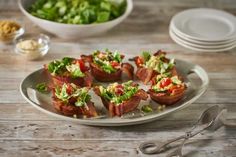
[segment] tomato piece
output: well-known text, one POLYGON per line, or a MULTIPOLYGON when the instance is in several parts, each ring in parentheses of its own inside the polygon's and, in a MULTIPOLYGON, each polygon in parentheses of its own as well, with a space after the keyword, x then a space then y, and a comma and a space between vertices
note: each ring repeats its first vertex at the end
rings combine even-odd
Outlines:
POLYGON ((144 64, 144 59, 140 57, 137 57, 135 61, 135 62, 137 66, 142 66, 140 65, 144 64))
POLYGON ((164 78, 160 83, 160 87, 163 88, 171 84, 172 82, 173 81, 169 78, 164 78))
POLYGON ((124 87, 121 85, 117 85, 115 88, 115 94, 118 95, 122 95, 124 92, 124 87))
POLYGON ((115 67, 120 65, 121 64, 116 61, 111 61, 110 63, 112 67, 115 67))
POLYGON ((73 86, 72 88, 71 84, 67 84, 67 85, 66 91, 69 95, 72 94, 73 90, 73 86))
POLYGON ((80 67, 80 70, 83 72, 87 71, 88 69, 85 65, 84 61, 81 59, 77 59, 76 61, 76 65, 77 63, 80 67))

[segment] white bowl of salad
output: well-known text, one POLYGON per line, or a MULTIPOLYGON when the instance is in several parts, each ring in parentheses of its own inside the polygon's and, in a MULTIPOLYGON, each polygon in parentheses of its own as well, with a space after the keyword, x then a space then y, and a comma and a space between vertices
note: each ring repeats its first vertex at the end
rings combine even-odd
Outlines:
POLYGON ((71 1, 65 0, 18 0, 18 4, 22 12, 32 21, 40 27, 45 30, 53 34, 62 38, 69 39, 75 39, 97 35, 107 31, 114 27, 123 21, 131 12, 133 8, 133 4, 132 0, 75 0, 71 1))

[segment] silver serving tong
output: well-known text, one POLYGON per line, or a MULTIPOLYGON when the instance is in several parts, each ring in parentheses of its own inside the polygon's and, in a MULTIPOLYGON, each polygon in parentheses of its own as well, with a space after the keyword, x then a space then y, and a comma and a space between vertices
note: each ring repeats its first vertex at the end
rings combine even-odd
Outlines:
POLYGON ((182 156, 182 149, 185 143, 189 138, 193 137, 198 134, 204 131, 205 130, 216 130, 222 126, 226 120, 226 116, 222 116, 227 114, 227 110, 216 105, 217 106, 214 106, 210 107, 203 112, 196 123, 190 130, 186 131, 184 135, 178 137, 170 140, 160 145, 155 141, 150 141, 142 143, 139 148, 143 154, 156 154, 164 152, 168 147, 171 143, 184 139, 182 143, 179 147, 179 148, 167 155, 167 157, 176 156, 182 156))
MULTIPOLYGON (((166 157, 175 157, 173 156, 181 157, 183 156, 182 151, 182 147, 183 149, 184 145, 189 138, 193 137, 198 134, 206 130, 210 130, 214 131, 221 127, 222 125, 223 127, 223 123, 222 123, 220 118, 221 118, 223 112, 228 110, 224 109, 219 109, 218 111, 218 115, 217 113, 216 115, 217 111, 212 115, 213 117, 205 115, 206 119, 206 123, 208 121, 205 126, 201 127, 200 130, 194 132, 190 132, 183 141, 181 145, 176 149, 168 154, 166 157), (214 117, 215 116, 217 117, 214 117)), ((201 123, 202 122, 198 123, 201 124, 201 123)))

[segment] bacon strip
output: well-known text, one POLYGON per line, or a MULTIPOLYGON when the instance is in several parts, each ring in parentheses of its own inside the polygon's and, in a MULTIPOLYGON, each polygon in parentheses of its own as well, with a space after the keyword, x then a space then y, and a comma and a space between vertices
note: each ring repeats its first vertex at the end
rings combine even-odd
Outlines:
POLYGON ((166 55, 166 52, 162 51, 163 50, 159 50, 153 54, 155 56, 166 55))
POLYGON ((100 96, 103 103, 106 108, 109 112, 109 114, 111 117, 116 116, 120 116, 124 114, 125 113, 131 112, 131 111, 135 110, 138 106, 141 100, 146 100, 148 98, 148 94, 143 90, 141 89, 133 96, 128 100, 125 101, 121 104, 117 105, 111 102, 110 102, 102 97, 100 91, 98 87, 96 87, 95 86, 94 91, 98 96, 100 96))
POLYGON ((117 81, 121 80, 121 77, 122 73, 121 69, 117 69, 117 71, 113 73, 109 73, 105 72, 105 71, 95 64, 94 63, 90 63, 91 71, 92 74, 95 79, 102 82, 106 82, 117 81))
POLYGON ((171 105, 175 103, 181 99, 184 95, 185 91, 185 87, 184 86, 180 88, 173 92, 173 95, 168 95, 164 93, 157 93, 151 89, 148 92, 152 100, 153 100, 160 104, 171 105))
POLYGON ((145 84, 146 84, 151 80, 153 76, 153 72, 155 72, 151 69, 149 68, 145 68, 141 67, 143 68, 138 68, 136 72, 136 76, 145 84))
POLYGON ((67 76, 55 76, 51 74, 48 70, 48 68, 46 64, 44 66, 44 71, 48 76, 49 77, 51 82, 50 81, 50 86, 61 86, 65 83, 72 83, 78 86, 83 87, 91 87, 93 82, 93 78, 89 72, 89 71, 84 72, 85 76, 83 77, 74 78, 67 76))
POLYGON ((85 62, 87 62, 91 63, 93 60, 92 55, 81 55, 81 59, 85 62))
POLYGON ((134 67, 129 63, 122 63, 121 68, 122 68, 122 72, 126 74, 129 78, 129 79, 133 79, 134 69, 134 67))
POLYGON ((83 73, 85 74, 85 76, 80 78, 81 77, 75 78, 67 77, 55 76, 51 75, 50 77, 51 77, 52 84, 55 86, 61 86, 65 83, 72 83, 78 86, 83 87, 90 87, 92 86, 92 82, 93 80, 91 74, 88 72, 83 73))
POLYGON ((84 115, 88 117, 94 117, 98 115, 95 108, 94 104, 90 101, 87 103, 87 106, 78 107, 71 104, 64 104, 64 102, 54 97, 53 98, 53 103, 54 107, 56 110, 64 115, 69 116, 71 116, 75 115, 80 116, 84 115))

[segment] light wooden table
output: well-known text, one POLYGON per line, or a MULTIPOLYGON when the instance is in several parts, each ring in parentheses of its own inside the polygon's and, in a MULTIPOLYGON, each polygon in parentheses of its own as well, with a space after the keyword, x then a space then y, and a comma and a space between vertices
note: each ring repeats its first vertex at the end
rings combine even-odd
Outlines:
MULTIPOLYGON (((211 7, 226 10, 236 14, 236 2, 233 0, 164 0, 135 0, 135 5, 131 16, 120 25, 102 36, 75 41, 66 41, 51 35, 52 41, 52 48, 49 54, 41 61, 25 61, 14 53, 12 46, 0 46, 0 156, 7 156, 11 157, 18 156, 26 157, 31 156, 73 156, 104 157, 145 156, 137 149, 140 142, 154 139, 162 142, 180 135, 194 123, 201 112, 206 108, 216 104, 226 106, 229 110, 229 118, 235 121, 236 115, 236 56, 235 49, 227 52, 217 53, 198 53, 181 47, 175 44, 170 38, 168 34, 168 25, 171 17, 178 12, 187 8, 200 7, 211 7), (208 91, 197 101, 185 109, 160 120, 150 123, 142 125, 122 127, 92 127, 75 124, 63 121, 46 115, 35 109, 24 100, 20 94, 19 89, 19 85, 21 81, 26 75, 35 70, 42 67, 43 64, 51 60, 65 56, 79 56, 79 53, 87 53, 97 49, 102 49, 104 48, 117 49, 122 52, 129 53, 138 53, 143 50, 155 51, 161 49, 168 51, 170 55, 176 58, 187 60, 200 65, 206 69, 210 78, 210 85, 208 91)), ((236 156, 236 129, 222 128, 214 133, 205 133, 197 136, 188 143, 185 148, 187 156, 214 157, 223 157, 236 156)), ((6 2, 0 1, 0 18, 17 18, 23 20, 26 25, 27 34, 33 35, 44 32, 29 21, 15 8, 15 1, 11 0, 6 2)))

